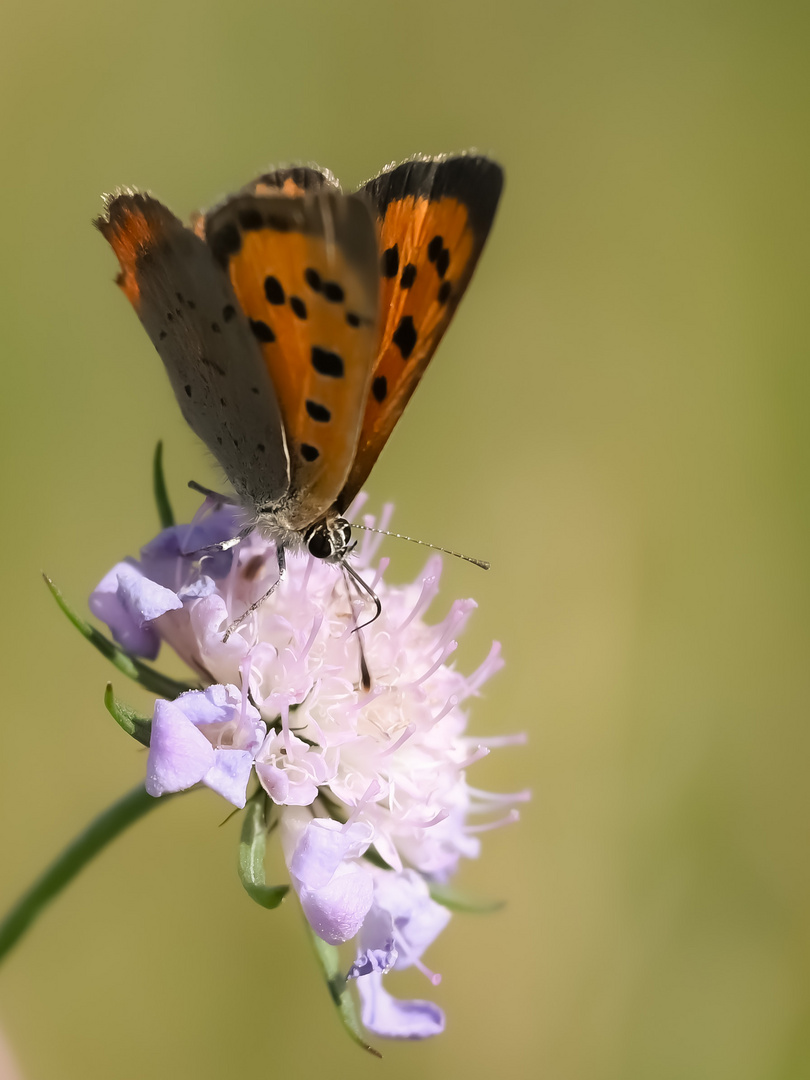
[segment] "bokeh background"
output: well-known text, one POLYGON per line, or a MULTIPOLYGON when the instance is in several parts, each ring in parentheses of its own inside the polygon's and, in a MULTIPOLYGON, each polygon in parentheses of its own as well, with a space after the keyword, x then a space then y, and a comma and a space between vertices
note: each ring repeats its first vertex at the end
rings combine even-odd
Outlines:
MULTIPOLYGON (((234 867, 238 827, 214 796, 202 793, 160 808, 104 854, 39 922, 0 970, 0 1023, 27 1080, 249 1076, 541 1076, 557 1080, 785 1080, 810 1076, 810 827, 808 367, 808 9, 804 4, 689 0, 310 1, 17 0, 0 8, 2 466, 3 734, 0 761, 0 904, 3 908, 84 823, 142 777, 145 758, 104 713, 101 693, 112 672, 57 612, 38 575, 45 568, 79 606, 106 569, 157 531, 148 475, 154 442, 163 437, 175 508, 190 516, 196 504, 186 480, 216 480, 205 453, 184 427, 157 356, 113 282, 114 258, 90 224, 104 191, 122 184, 148 187, 181 214, 210 203, 273 163, 315 160, 354 186, 395 158, 476 147, 500 159, 509 177, 501 211, 475 281, 432 367, 371 478, 372 505, 395 499, 401 530, 492 559, 492 572, 448 564, 437 615, 459 594, 481 603, 458 659, 469 671, 498 637, 509 665, 471 710, 475 732, 529 731, 528 747, 497 752, 470 776, 481 786, 535 789, 520 825, 486 836, 483 859, 464 868, 462 886, 509 902, 495 917, 456 917, 427 958, 446 978, 435 994, 449 1015, 446 1035, 428 1044, 388 1044, 380 1064, 345 1039, 315 971, 295 904, 265 913, 243 895, 234 867)), ((388 545, 394 579, 412 576, 425 558, 417 548, 388 545)), ((147 698, 116 677, 117 691, 144 709, 147 698)), ((402 993, 430 989, 405 977, 402 993)))

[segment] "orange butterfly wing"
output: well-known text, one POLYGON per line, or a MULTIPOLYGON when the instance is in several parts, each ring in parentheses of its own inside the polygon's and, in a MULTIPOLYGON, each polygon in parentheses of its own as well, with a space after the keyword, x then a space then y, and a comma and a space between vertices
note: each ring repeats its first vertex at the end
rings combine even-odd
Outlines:
POLYGON ((474 154, 447 158, 407 162, 380 174, 357 192, 369 201, 378 220, 381 277, 380 294, 381 327, 377 356, 355 456, 348 478, 338 500, 338 509, 344 511, 360 489, 423 374, 468 285, 489 232, 503 185, 503 171, 495 162, 474 154))
POLYGON ((314 170, 284 170, 260 179, 249 193, 236 196, 206 215, 204 229, 209 248, 228 274, 240 306, 262 350, 278 398, 290 462, 290 492, 284 506, 273 509, 290 529, 304 529, 333 505, 346 480, 354 456, 371 377, 378 336, 379 271, 376 231, 367 205, 358 197, 342 195, 314 170))

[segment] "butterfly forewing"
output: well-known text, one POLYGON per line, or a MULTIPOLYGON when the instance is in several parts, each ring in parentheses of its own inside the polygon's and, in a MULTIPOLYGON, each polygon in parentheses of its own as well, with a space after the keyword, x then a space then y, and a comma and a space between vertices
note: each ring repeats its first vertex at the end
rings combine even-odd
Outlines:
MULTIPOLYGON (((303 528, 332 506, 346 480, 355 455, 360 425, 368 396, 378 337, 379 274, 375 225, 364 200, 326 189, 298 196, 245 194, 233 198, 207 216, 204 232, 211 251, 230 277, 236 296, 262 352, 279 401, 290 458, 291 484, 287 519, 291 528, 303 528)), ((286 176, 280 186, 293 182, 286 176)))
POLYGON ((368 200, 378 220, 381 279, 380 308, 382 315, 378 352, 361 428, 357 451, 348 480, 339 498, 339 507, 344 510, 359 491, 428 364, 468 284, 488 235, 502 188, 503 172, 497 164, 482 156, 464 155, 453 158, 410 161, 385 172, 364 186, 358 193, 368 200))
POLYGON ((108 201, 106 216, 95 222, 113 248, 122 268, 118 282, 133 306, 162 358, 185 420, 214 454, 237 492, 248 504, 275 503, 287 493, 289 472, 279 407, 260 349, 235 296, 232 285, 203 240, 188 229, 158 201, 144 194, 121 194, 108 201))
POLYGON ((330 512, 345 510, 364 482, 428 364, 470 280, 490 228, 503 184, 501 167, 484 157, 472 155, 414 160, 384 171, 354 195, 342 195, 333 174, 306 165, 266 172, 241 192, 185 227, 161 204, 147 195, 129 192, 111 199, 98 226, 113 247, 121 265, 119 281, 163 359, 185 419, 216 456, 244 504, 281 535, 306 529, 330 512))

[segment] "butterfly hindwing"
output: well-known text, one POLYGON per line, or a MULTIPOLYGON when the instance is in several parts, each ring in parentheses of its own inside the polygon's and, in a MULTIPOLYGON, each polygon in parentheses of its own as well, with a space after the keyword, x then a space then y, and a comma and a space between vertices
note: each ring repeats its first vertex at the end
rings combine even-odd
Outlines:
POLYGON ((331 172, 311 166, 293 166, 284 168, 278 168, 261 175, 244 189, 244 193, 262 195, 276 195, 280 194, 295 197, 326 191, 340 192, 340 185, 331 172))
POLYGON ((360 489, 434 353, 471 278, 491 226, 503 184, 503 171, 494 161, 473 154, 440 159, 408 161, 379 175, 357 193, 369 201, 377 218, 381 271, 380 306, 382 321, 378 350, 354 463, 338 504, 344 510, 360 489))
POLYGON ((295 178, 283 177, 280 185, 288 194, 241 194, 206 216, 205 236, 212 253, 228 274, 241 307, 260 346, 279 401, 290 458, 290 499, 285 514, 291 528, 304 528, 331 507, 344 484, 354 457, 378 341, 379 274, 376 231, 367 204, 357 197, 340 195, 325 181, 314 195, 304 186, 300 195, 288 187, 295 178))
POLYGON ((125 193, 109 199, 105 216, 95 223, 113 248, 122 269, 117 281, 135 309, 163 361, 182 412, 188 424, 214 454, 239 495, 255 504, 275 503, 286 494, 289 484, 288 462, 277 399, 259 347, 227 277, 204 242, 153 197, 138 193, 125 193))

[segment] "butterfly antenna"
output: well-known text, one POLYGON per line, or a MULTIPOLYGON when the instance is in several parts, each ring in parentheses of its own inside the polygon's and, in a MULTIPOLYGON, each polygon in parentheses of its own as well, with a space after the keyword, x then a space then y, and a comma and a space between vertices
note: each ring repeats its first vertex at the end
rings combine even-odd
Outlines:
POLYGON ((357 640, 359 649, 360 661, 361 684, 364 691, 368 692, 371 688, 371 677, 365 654, 365 649, 362 636, 359 632, 360 628, 358 626, 352 598, 352 592, 351 588, 352 582, 346 572, 347 568, 345 563, 341 565, 344 571, 344 581, 346 585, 348 599, 354 625, 353 633, 357 633, 357 640))
POLYGON ((386 530, 377 529, 366 525, 351 523, 351 528, 372 532, 381 535, 403 539, 441 552, 458 558, 473 564, 485 570, 492 568, 490 562, 482 560, 415 538, 386 530))

